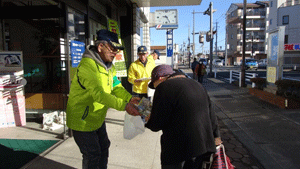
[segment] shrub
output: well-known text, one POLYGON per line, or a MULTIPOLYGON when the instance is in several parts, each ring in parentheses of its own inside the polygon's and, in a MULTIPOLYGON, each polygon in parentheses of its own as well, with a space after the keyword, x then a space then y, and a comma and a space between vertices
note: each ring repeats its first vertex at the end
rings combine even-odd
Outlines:
POLYGON ((275 83, 275 84, 277 87, 277 89, 276 94, 282 96, 289 98, 295 99, 296 100, 300 100, 300 81, 297 81, 285 79, 283 80, 277 80, 275 83))
POLYGON ((258 78, 251 78, 250 81, 256 84, 255 88, 262 90, 263 90, 263 86, 264 88, 267 83, 265 78, 261 78, 257 77, 258 78))

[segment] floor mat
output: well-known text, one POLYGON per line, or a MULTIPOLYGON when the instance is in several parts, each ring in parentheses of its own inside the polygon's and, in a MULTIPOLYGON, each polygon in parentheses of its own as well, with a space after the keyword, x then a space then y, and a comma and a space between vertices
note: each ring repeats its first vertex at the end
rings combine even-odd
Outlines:
POLYGON ((9 168, 11 169, 16 168, 16 169, 21 167, 32 160, 40 154, 46 150, 59 141, 60 140, 33 140, 13 139, 0 139, 0 168, 3 169, 9 168))

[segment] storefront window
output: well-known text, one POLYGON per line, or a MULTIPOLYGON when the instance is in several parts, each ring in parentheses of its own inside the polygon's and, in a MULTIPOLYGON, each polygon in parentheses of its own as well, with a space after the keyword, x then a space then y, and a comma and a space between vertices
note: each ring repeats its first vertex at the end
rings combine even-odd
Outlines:
POLYGON ((84 15, 79 13, 74 10, 70 8, 68 8, 68 32, 69 40, 74 40, 82 42, 85 42, 85 22, 84 15))
POLYGON ((95 21, 90 19, 89 23, 90 27, 90 44, 93 45, 94 45, 94 40, 96 40, 97 35, 97 31, 101 30, 102 29, 107 29, 106 27, 95 21))
POLYGON ((40 19, 5 19, 5 50, 10 51, 22 51, 23 53, 24 77, 27 81, 27 85, 25 87, 25 93, 57 93, 62 91, 62 82, 61 78, 63 74, 60 69, 60 49, 60 45, 59 41, 60 31, 59 18, 44 18, 40 19))

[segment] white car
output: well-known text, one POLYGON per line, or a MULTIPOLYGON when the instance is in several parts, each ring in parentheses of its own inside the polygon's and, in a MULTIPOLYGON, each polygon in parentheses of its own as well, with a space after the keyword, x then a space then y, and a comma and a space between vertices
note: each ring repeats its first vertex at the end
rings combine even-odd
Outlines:
POLYGON ((220 59, 216 59, 212 61, 214 62, 212 64, 216 66, 223 66, 223 61, 220 59))

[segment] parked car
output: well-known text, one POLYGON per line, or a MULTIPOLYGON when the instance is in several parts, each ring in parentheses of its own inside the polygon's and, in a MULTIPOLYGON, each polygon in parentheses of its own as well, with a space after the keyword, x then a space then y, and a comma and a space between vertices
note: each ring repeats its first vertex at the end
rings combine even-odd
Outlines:
MULTIPOLYGON (((251 59, 253 58, 249 59, 245 59, 245 67, 246 71, 248 69, 253 69, 257 70, 258 68, 258 61, 255 59, 251 59)), ((241 63, 242 65, 242 61, 241 59, 241 63)))
POLYGON ((213 65, 218 66, 223 66, 223 61, 220 59, 214 59, 212 63, 213 65))
POLYGON ((200 58, 199 60, 199 64, 201 62, 205 65, 209 64, 208 63, 208 59, 206 58, 200 58))
POLYGON ((265 69, 267 66, 267 59, 260 59, 258 62, 258 68, 260 68, 265 69))

